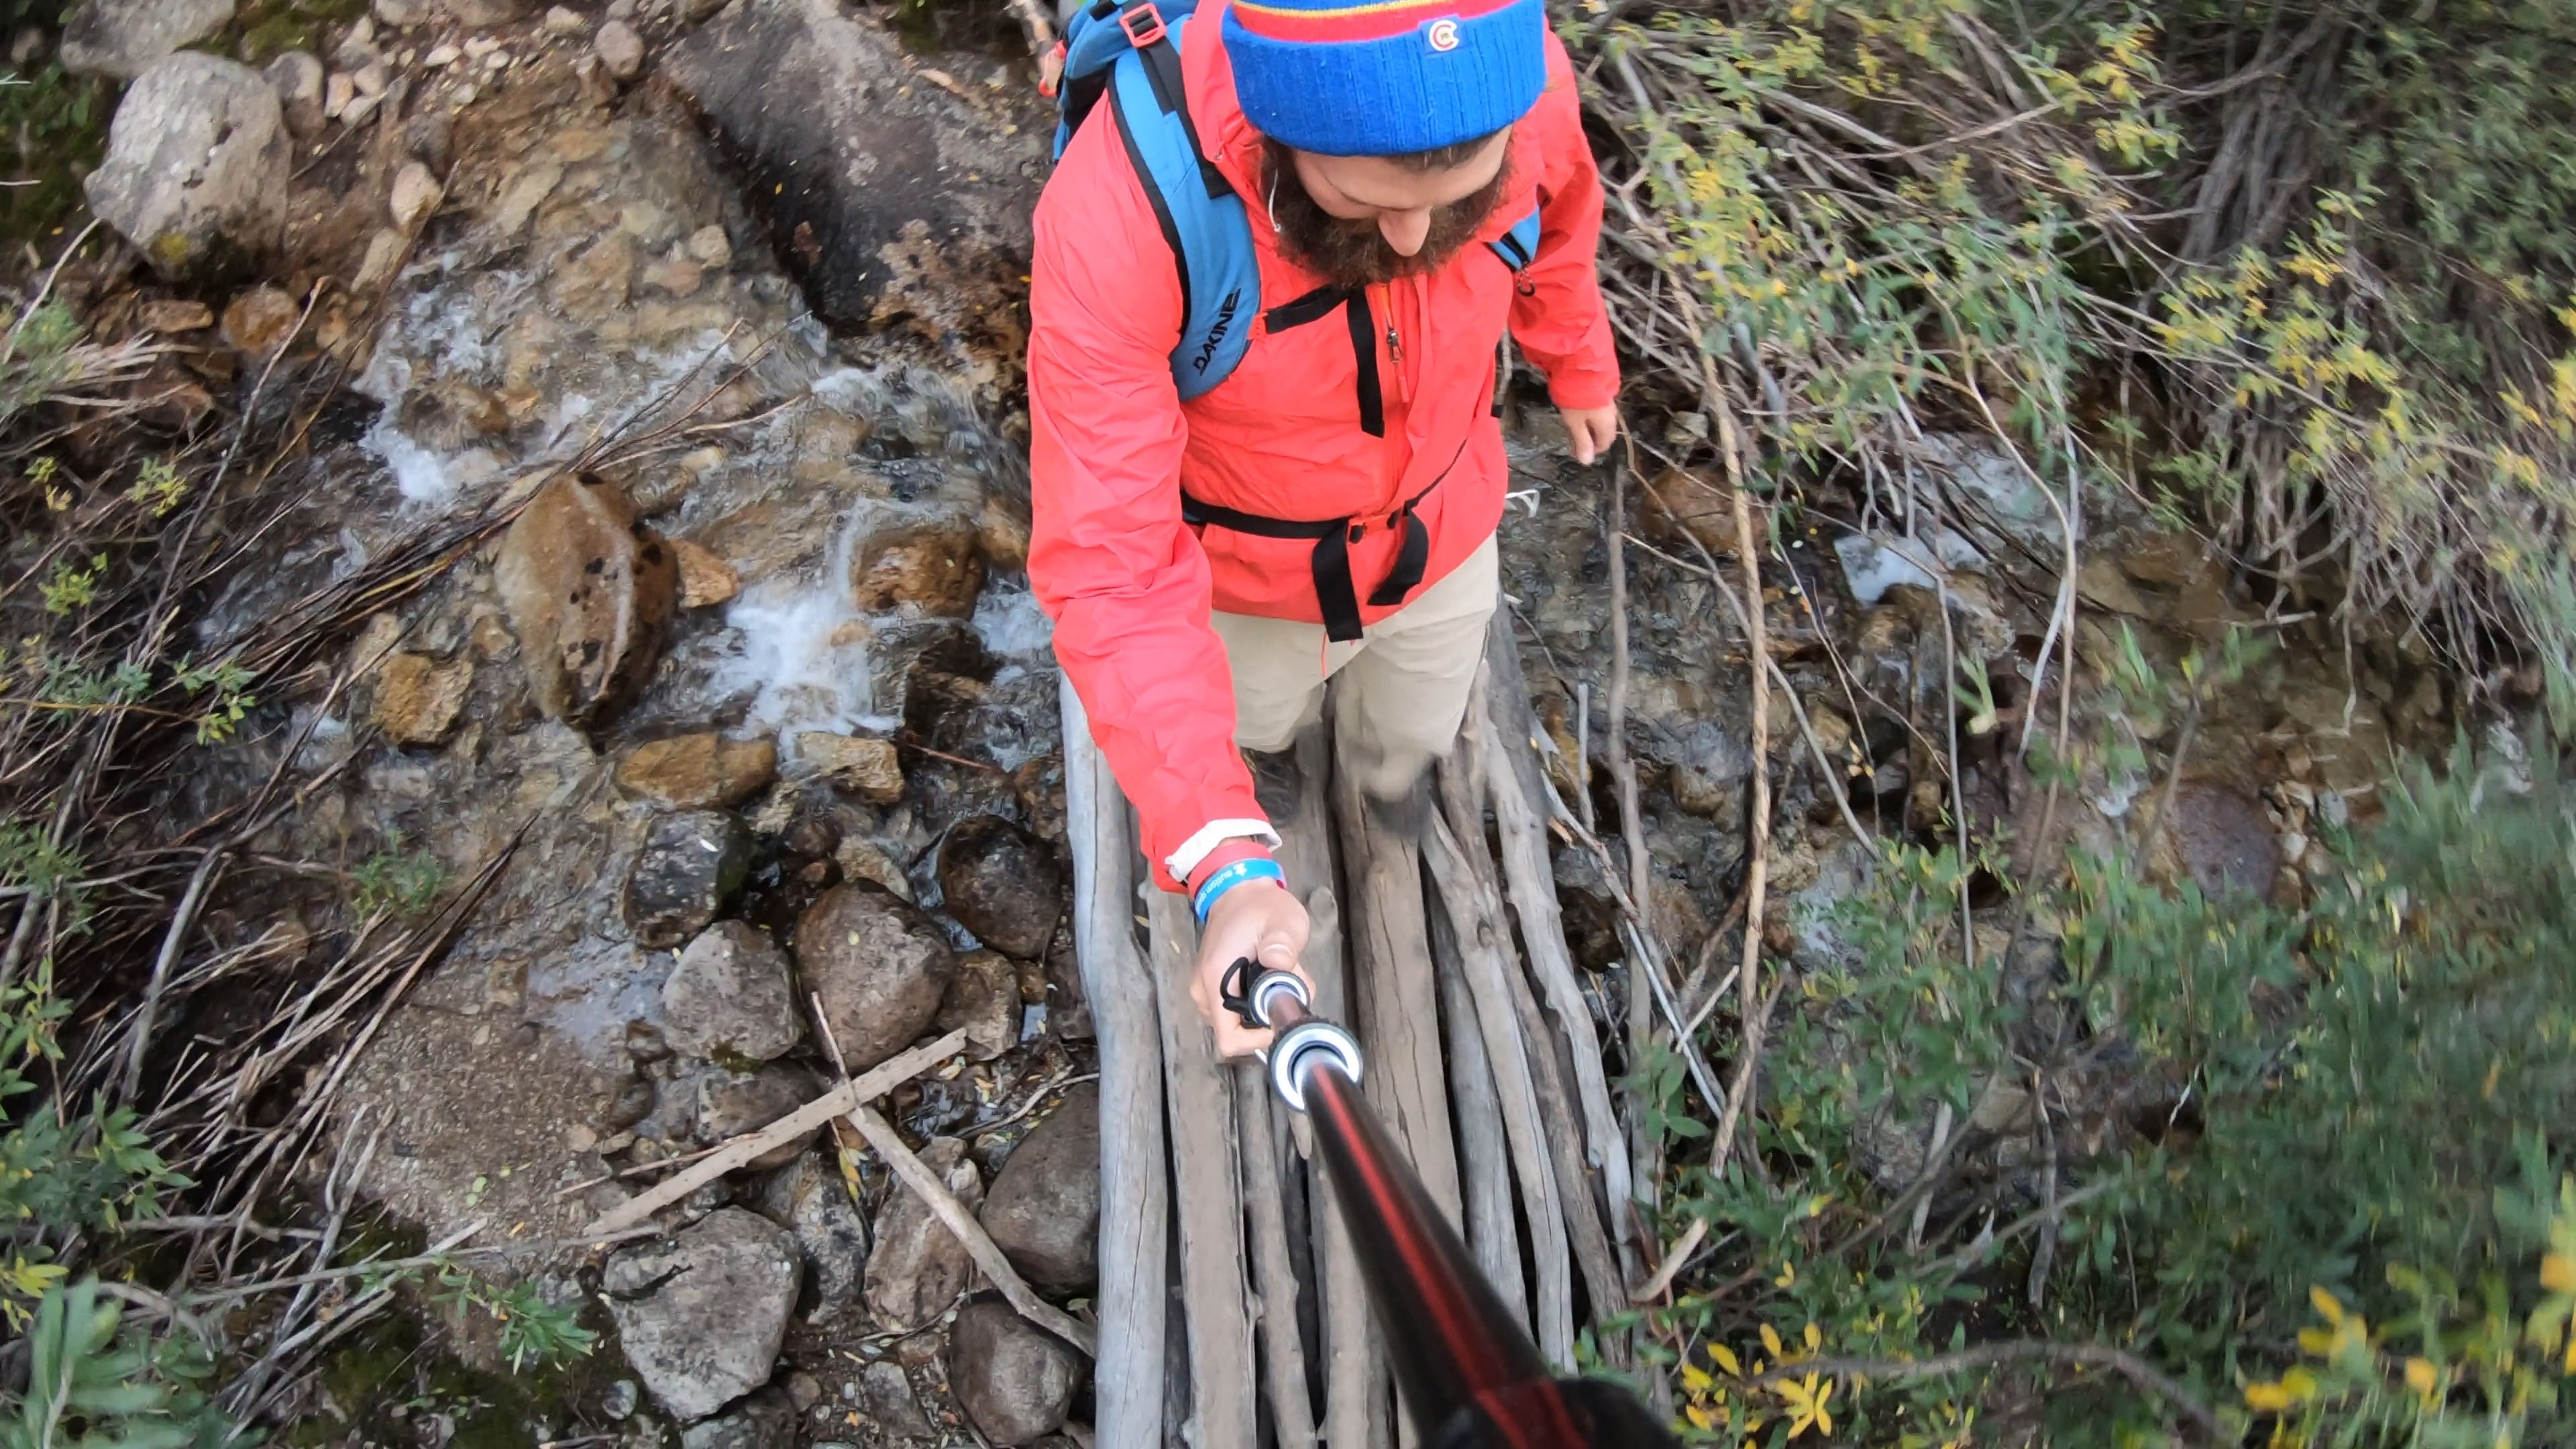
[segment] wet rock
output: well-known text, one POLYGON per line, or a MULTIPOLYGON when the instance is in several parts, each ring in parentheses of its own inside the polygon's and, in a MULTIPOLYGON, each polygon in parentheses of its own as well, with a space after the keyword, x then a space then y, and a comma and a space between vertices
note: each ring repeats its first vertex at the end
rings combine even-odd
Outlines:
POLYGON ((710 224, 691 234, 685 244, 688 255, 702 266, 710 270, 720 271, 730 267, 733 253, 730 239, 721 225, 710 224))
POLYGON ((904 783, 897 746, 890 740, 860 738, 825 732, 801 732, 794 739, 798 756, 831 782, 875 804, 893 804, 903 797, 904 783))
POLYGON ((603 1274, 602 1288, 628 1361, 649 1393, 674 1416, 685 1421, 703 1419, 769 1380, 798 1288, 799 1265, 795 1242, 786 1231, 746 1210, 725 1207, 672 1237, 611 1258, 603 1274))
POLYGON ((852 1074, 871 1068, 906 1048, 932 1024, 956 969, 954 957, 940 929, 920 910, 872 883, 849 883, 831 889, 809 908, 797 925, 792 945, 802 981, 821 998, 821 1012, 852 1074))
POLYGON ((1026 1321, 1005 1303, 985 1300, 962 1309, 952 1329, 948 1361, 949 1385, 975 1426, 998 1445, 1026 1445, 1062 1426, 1082 1377, 1083 1361, 1079 1352, 1026 1321))
MULTIPOLYGON (((914 1193, 897 1186, 880 1209, 875 1226, 875 1245, 866 1269, 865 1302, 879 1327, 913 1329, 940 1315, 969 1287, 975 1269, 967 1249, 914 1193)), ((934 1138, 921 1149, 921 1158, 970 1212, 981 1202, 981 1179, 960 1138, 934 1138)))
POLYGON ((293 297, 273 286, 260 286, 241 293, 226 306, 222 318, 222 332, 228 345, 255 358, 266 358, 285 345, 300 319, 300 310, 293 297))
POLYGON ((276 91, 260 73, 220 57, 184 51, 159 60, 133 82, 111 120, 107 159, 83 184, 92 210, 136 247, 165 279, 211 278, 244 271, 277 248, 285 227, 291 144, 276 91))
POLYGON ((720 139, 749 162, 745 193, 764 209, 779 247, 802 262, 809 295, 823 318, 859 326, 875 320, 881 302, 913 300, 887 253, 905 247, 908 230, 928 239, 958 268, 1016 279, 1026 249, 1042 154, 1035 126, 1010 136, 960 98, 921 81, 894 34, 877 22, 794 0, 744 0, 667 51, 660 68, 708 119, 720 139))
POLYGON ((902 866, 884 846, 872 841, 853 837, 841 840, 835 848, 833 857, 845 880, 873 882, 898 898, 908 902, 914 900, 914 892, 902 866))
POLYGON ((870 1245, 868 1226, 837 1169, 824 1152, 807 1152, 762 1181, 752 1201, 758 1211, 793 1234, 803 1258, 805 1279, 813 1305, 808 1320, 821 1325, 837 1320, 860 1302, 870 1245))
POLYGON ((602 25, 594 41, 594 50, 602 66, 618 80, 632 80, 641 73, 645 56, 643 39, 633 26, 622 20, 612 20, 602 25))
POLYGON ((1064 906, 1061 871, 1053 849, 999 816, 979 816, 957 824, 941 847, 939 877, 946 910, 983 943, 1012 957, 1035 958, 1043 955, 1064 906))
POLYGON ((852 584, 855 605, 864 612, 882 612, 905 606, 937 617, 966 618, 972 614, 986 575, 980 539, 972 519, 950 510, 905 511, 891 514, 859 541, 853 557, 852 584))
POLYGON ((931 1439, 937 1432, 923 1412, 901 1365, 889 1359, 881 1359, 862 1368, 859 1381, 860 1396, 870 1421, 897 1439, 931 1439))
POLYGON ((614 777, 621 788, 670 807, 682 809, 730 808, 748 799, 769 784, 776 774, 776 747, 770 739, 730 740, 709 731, 648 742, 634 748, 619 762, 614 777))
POLYGON ((157 62, 220 31, 234 17, 234 0, 88 0, 70 15, 63 31, 57 57, 65 70, 78 75, 102 75, 121 80, 132 79, 157 62))
POLYGON ((992 1060, 1017 1042, 1020 1011, 1017 973, 1011 961, 995 951, 972 951, 958 958, 957 968, 945 994, 932 1029, 942 1032, 963 1028, 967 1034, 970 1055, 977 1061, 992 1060))
POLYGON ((739 887, 748 871, 750 836, 736 817, 716 810, 666 814, 654 822, 626 885, 623 903, 624 917, 638 944, 653 949, 677 948, 707 926, 739 887))
POLYGON ((373 713, 376 724, 397 744, 425 746, 440 743, 456 724, 474 675, 471 662, 463 659, 442 663, 422 654, 403 652, 386 659, 377 685, 373 713))
POLYGON ((321 61, 309 53, 291 50, 279 54, 268 63, 263 73, 277 93, 288 129, 298 137, 310 137, 320 130, 325 120, 323 105, 326 74, 321 61))
POLYGON ((750 1395, 718 1416, 684 1428, 680 1436, 681 1449, 795 1449, 797 1408, 786 1394, 775 1388, 766 1388, 750 1395))
POLYGON ((536 702, 548 717, 595 725, 624 704, 648 677, 677 603, 676 565, 670 548, 639 522, 622 490, 590 474, 563 474, 544 485, 505 535, 493 577, 516 631, 536 702))
POLYGON ((741 587, 740 575, 719 556, 702 546, 684 539, 671 539, 670 544, 674 552, 679 572, 680 605, 684 608, 703 608, 725 603, 737 596, 741 587))
POLYGON ((529 0, 438 0, 439 6, 449 17, 466 26, 476 28, 488 28, 511 23, 523 18, 530 7, 529 0))
POLYGON ((787 956, 765 933, 739 920, 716 923, 693 939, 664 983, 661 1000, 666 1038, 678 1051, 710 1059, 724 1053, 755 1061, 769 1061, 789 1051, 802 1036, 801 1014, 797 1012, 787 956))
MULTIPOLYGON (((822 1093, 814 1075, 799 1066, 774 1062, 748 1073, 717 1069, 698 1078, 697 1127, 701 1142, 711 1145, 758 1130, 799 1109, 822 1093)), ((752 1171, 770 1171, 792 1163, 814 1137, 810 1132, 753 1157, 745 1166, 752 1171)))
POLYGON ((392 218, 397 226, 406 230, 414 229, 436 208, 443 196, 443 188, 426 164, 416 160, 402 164, 390 187, 389 207, 392 218))
POLYGON ((1097 1276, 1097 1243, 1100 1209, 1100 1145, 1097 1086, 1088 1082, 1068 1090, 1061 1104, 1013 1150, 994 1182, 978 1217, 996 1243, 1031 1283, 1051 1293, 1074 1293, 1090 1288, 1097 1276))

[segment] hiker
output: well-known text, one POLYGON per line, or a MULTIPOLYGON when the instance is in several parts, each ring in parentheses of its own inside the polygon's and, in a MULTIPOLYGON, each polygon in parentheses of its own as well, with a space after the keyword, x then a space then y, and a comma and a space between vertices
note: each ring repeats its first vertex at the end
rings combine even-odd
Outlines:
POLYGON ((1591 463, 1616 435, 1617 363, 1594 272, 1603 194, 1581 125, 1572 67, 1538 0, 1211 0, 1184 18, 1171 0, 1097 0, 1068 26, 1061 158, 1036 210, 1029 369, 1034 517, 1028 573, 1099 746, 1141 820, 1142 844, 1160 887, 1188 892, 1203 929, 1192 994, 1225 1057, 1267 1045, 1219 1005, 1219 977, 1238 956, 1293 972, 1309 922, 1272 852, 1295 793, 1286 753, 1337 675, 1341 755, 1376 808, 1421 808, 1421 775, 1458 733, 1499 591, 1495 536, 1508 483, 1496 388, 1504 334, 1544 374, 1578 462, 1591 463))

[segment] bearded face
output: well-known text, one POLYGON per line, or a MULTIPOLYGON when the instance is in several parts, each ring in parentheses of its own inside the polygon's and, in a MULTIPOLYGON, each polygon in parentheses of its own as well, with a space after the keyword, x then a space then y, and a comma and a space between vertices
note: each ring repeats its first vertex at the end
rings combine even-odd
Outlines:
POLYGON ((1412 256, 1401 254, 1388 244, 1375 217, 1349 218, 1332 215, 1314 200, 1300 180, 1293 152, 1276 142, 1264 140, 1263 193, 1283 254, 1335 286, 1354 289, 1433 272, 1469 243, 1501 203, 1511 177, 1508 160, 1482 188, 1461 199, 1433 208, 1428 235, 1412 256))

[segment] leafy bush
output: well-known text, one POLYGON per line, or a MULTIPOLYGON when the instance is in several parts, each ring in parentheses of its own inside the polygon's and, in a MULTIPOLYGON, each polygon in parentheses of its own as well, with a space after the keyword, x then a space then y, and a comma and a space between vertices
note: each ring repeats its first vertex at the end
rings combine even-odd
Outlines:
POLYGON ((2576 1433, 2576 1334, 2576 791, 2544 767, 2524 782, 2461 751, 2443 772, 2409 768, 2375 829, 2337 844, 2340 875, 2300 911, 2146 883, 2123 861, 2087 861, 2034 914, 2058 925, 2054 980, 1989 963, 1966 970, 1957 940, 1955 851, 1892 847, 1869 893, 1844 913, 1846 958, 1804 981, 1804 1004, 1766 1058, 1774 1082, 1759 1131, 1773 1183, 1698 1174, 1682 1211, 1741 1234, 1721 1257, 1735 1272, 1680 1298, 1662 1321, 1709 1442, 1790 1437, 1798 1405, 1821 1403, 1870 1442, 1935 1443, 1968 1434, 1981 1405, 2004 1402, 2026 1363, 2050 1364, 2049 1443, 2143 1443, 2206 1404, 2231 1435, 2253 1428, 2285 1444, 2552 1443, 2576 1433), (1937 1103, 1956 1121, 1949 1163, 1920 1149, 1937 1103), (1917 1201, 1930 1221, 1920 1248, 1909 1244, 1917 1201))

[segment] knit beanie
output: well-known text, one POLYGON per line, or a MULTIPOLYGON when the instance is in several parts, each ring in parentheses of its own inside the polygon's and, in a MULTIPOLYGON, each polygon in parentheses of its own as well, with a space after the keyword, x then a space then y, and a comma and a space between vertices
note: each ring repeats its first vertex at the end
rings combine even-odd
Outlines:
POLYGON ((1226 10, 1223 34, 1242 110, 1255 129, 1290 148, 1332 156, 1384 156, 1431 150, 1493 133, 1519 119, 1536 103, 1546 80, 1545 0, 1234 0, 1226 10))

